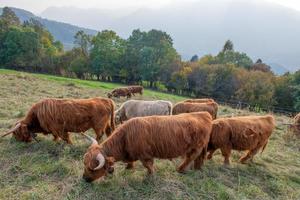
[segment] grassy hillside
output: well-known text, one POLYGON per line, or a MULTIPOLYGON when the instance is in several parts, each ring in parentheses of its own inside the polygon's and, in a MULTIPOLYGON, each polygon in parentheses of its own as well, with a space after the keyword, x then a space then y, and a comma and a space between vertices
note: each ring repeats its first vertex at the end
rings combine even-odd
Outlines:
MULTIPOLYGON (((254 163, 246 165, 239 164, 237 161, 242 152, 233 152, 231 166, 227 167, 222 165, 222 158, 219 151, 212 161, 207 161, 201 171, 189 171, 185 174, 178 174, 175 169, 181 160, 155 160, 156 174, 150 177, 146 175, 146 171, 138 161, 135 171, 127 171, 123 163, 117 163, 114 174, 92 184, 84 182, 82 178, 83 168, 82 158, 89 144, 83 137, 77 134, 72 134, 73 145, 66 145, 62 142, 54 143, 51 136, 38 136, 39 143, 33 142, 29 144, 20 143, 9 137, 0 138, 0 199, 132 199, 300 199, 300 141, 289 133, 284 126, 279 126, 274 132, 264 153, 256 157, 254 163)), ((117 86, 116 84, 77 80, 58 77, 23 73, 5 70, 0 70, 0 133, 4 133, 9 128, 20 118, 24 116, 33 103, 45 97, 68 98, 84 98, 100 96, 105 96, 106 92, 117 86)), ((184 98, 146 90, 143 98, 137 95, 136 99, 167 99, 173 102, 179 101, 184 98)), ((243 115, 252 114, 247 111, 236 110, 222 106, 219 115, 243 115)), ((284 116, 276 116, 277 122, 286 122, 291 120, 284 116)), ((117 100, 117 105, 126 100, 117 100)), ((95 135, 91 130, 89 135, 95 135)))

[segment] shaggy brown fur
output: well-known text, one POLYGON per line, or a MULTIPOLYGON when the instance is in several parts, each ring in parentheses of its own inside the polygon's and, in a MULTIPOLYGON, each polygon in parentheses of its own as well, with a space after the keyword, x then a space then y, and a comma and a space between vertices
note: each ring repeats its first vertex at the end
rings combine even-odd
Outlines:
POLYGON ((145 89, 141 86, 137 85, 132 85, 134 86, 129 86, 128 88, 132 95, 136 95, 134 94, 139 93, 141 96, 143 93, 143 89, 145 89))
POLYGON ((127 168, 132 168, 134 161, 140 160, 147 169, 149 174, 153 174, 154 170, 153 164, 154 158, 167 159, 175 158, 181 156, 185 156, 184 160, 178 168, 178 172, 184 172, 188 165, 198 157, 196 168, 199 169, 203 163, 206 155, 206 151, 211 131, 212 117, 206 112, 200 112, 196 113, 182 114, 174 116, 160 116, 138 117, 129 120, 117 128, 112 135, 101 144, 92 144, 85 155, 84 160, 85 169, 83 177, 89 182, 101 177, 111 170, 114 161, 122 161, 128 164, 127 168), (92 170, 99 164, 96 158, 99 153, 103 155, 106 161, 104 167, 97 170, 92 170))
POLYGON ((107 94, 108 98, 117 97, 117 98, 124 97, 131 98, 132 95, 130 90, 128 89, 130 88, 124 87, 120 87, 122 88, 117 88, 112 91, 112 92, 107 94))
POLYGON ((69 143, 71 143, 69 132, 83 132, 91 128, 93 128, 97 136, 97 140, 101 140, 104 130, 108 136, 115 129, 114 118, 114 110, 115 106, 113 100, 102 98, 94 98, 90 99, 45 99, 33 105, 24 119, 19 122, 21 126, 12 132, 15 138, 20 141, 28 142, 32 141, 32 136, 35 136, 35 133, 41 133, 48 134, 52 133, 55 141, 60 138, 69 143))
POLYGON ((204 103, 211 102, 215 102, 213 99, 209 98, 203 98, 199 99, 188 99, 183 101, 183 102, 190 103, 204 103))
POLYGON ((173 108, 172 113, 174 115, 182 113, 188 113, 195 112, 206 111, 210 113, 213 119, 217 119, 218 105, 216 102, 198 103, 178 102, 180 103, 175 104, 173 108))
POLYGON ((248 151, 246 155, 240 158, 240 162, 245 163, 248 159, 252 160, 254 156, 260 149, 264 150, 268 142, 268 138, 269 138, 275 126, 275 121, 273 115, 267 115, 265 116, 249 116, 243 117, 221 118, 213 121, 213 127, 208 149, 209 152, 208 159, 211 159, 214 151, 220 148, 223 156, 224 156, 224 164, 229 164, 229 160, 230 154, 232 149, 242 151, 246 150, 248 151))

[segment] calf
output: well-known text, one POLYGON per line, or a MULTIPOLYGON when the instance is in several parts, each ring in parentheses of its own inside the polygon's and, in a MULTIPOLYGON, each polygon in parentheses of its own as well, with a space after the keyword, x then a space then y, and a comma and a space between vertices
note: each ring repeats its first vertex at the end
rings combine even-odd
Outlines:
POLYGON ((161 100, 153 101, 132 100, 131 100, 129 100, 122 104, 120 108, 115 112, 115 118, 117 123, 122 123, 122 122, 135 117, 149 116, 158 115, 171 115, 172 105, 173 104, 169 101, 165 101, 161 100))
POLYGON ((114 97, 118 98, 123 97, 131 98, 132 95, 130 90, 126 87, 121 87, 123 88, 117 88, 112 91, 112 92, 107 94, 107 97, 110 98, 114 97))
POLYGON ((178 172, 184 172, 191 162, 195 160, 195 168, 199 169, 203 163, 206 153, 212 126, 212 119, 208 112, 200 112, 196 113, 184 114, 173 116, 161 116, 139 117, 131 119, 126 122, 115 130, 113 134, 100 145, 94 140, 88 136, 93 142, 84 156, 84 165, 85 167, 83 177, 86 181, 90 182, 103 176, 108 173, 113 172, 113 165, 115 161, 122 161, 128 164, 127 168, 132 168, 134 161, 140 160, 145 168, 147 168, 149 175, 154 172, 153 166, 154 158, 166 159, 170 159, 185 155, 184 160, 178 168, 178 172))
POLYGON ((175 104, 172 110, 172 114, 174 115, 182 113, 188 113, 195 112, 206 111, 210 113, 213 119, 217 119, 218 105, 216 102, 198 103, 180 102, 176 104, 175 104))
POLYGON ((143 86, 135 85, 131 86, 128 87, 128 88, 132 95, 136 95, 134 94, 139 93, 141 96, 143 93, 143 88, 144 90, 143 86))
POLYGON ((275 122, 274 117, 270 115, 264 116, 249 116, 243 117, 221 118, 213 121, 213 126, 210 140, 208 148, 209 154, 207 159, 211 159, 213 154, 216 150, 220 148, 223 156, 224 156, 224 164, 229 164, 229 159, 231 152, 231 150, 248 151, 246 155, 240 158, 240 162, 243 163, 250 159, 252 160, 254 156, 260 149, 264 150, 268 142, 268 138, 269 138, 275 126, 275 122))
POLYGON ((96 132, 98 142, 105 131, 108 136, 115 129, 114 118, 114 103, 112 100, 103 98, 92 98, 90 99, 45 99, 33 105, 25 117, 25 118, 18 122, 15 127, 2 136, 3 137, 12 133, 15 138, 20 141, 29 142, 36 137, 36 133, 42 133, 47 134, 51 133, 56 141, 60 138, 68 143, 72 143, 69 136, 69 132, 80 132, 85 131, 91 128, 96 132))

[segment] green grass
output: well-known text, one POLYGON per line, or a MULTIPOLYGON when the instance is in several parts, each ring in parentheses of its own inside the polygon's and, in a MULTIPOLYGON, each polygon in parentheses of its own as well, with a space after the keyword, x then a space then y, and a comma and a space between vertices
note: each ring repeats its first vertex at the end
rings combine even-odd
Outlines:
MULTIPOLYGON (((257 155, 253 164, 243 165, 236 162, 243 152, 234 152, 231 158, 232 164, 228 167, 222 166, 222 158, 219 151, 212 161, 207 161, 201 171, 189 171, 185 174, 178 174, 175 169, 181 159, 172 160, 155 160, 156 173, 152 176, 148 177, 145 170, 139 162, 136 169, 131 171, 125 170, 124 164, 120 162, 116 164, 115 173, 102 180, 92 184, 86 183, 82 180, 83 166, 82 158, 90 143, 77 134, 72 134, 73 145, 66 145, 62 142, 54 143, 51 136, 38 136, 39 143, 33 142, 29 144, 20 143, 9 137, 0 138, 0 199, 132 199, 300 199, 300 163, 299 150, 300 140, 287 131, 286 127, 279 125, 271 136, 268 146, 262 155, 257 155)), ((24 116, 33 103, 45 97, 66 98, 86 98, 106 95, 109 90, 120 85, 93 81, 86 81, 45 75, 24 73, 6 70, 0 70, 0 133, 4 133, 9 128, 20 118, 24 116)), ((175 102, 185 99, 182 97, 146 90, 144 96, 137 95, 135 99, 167 99, 175 102)), ((243 115, 254 114, 245 110, 237 110, 221 105, 219 116, 243 115)), ((278 123, 291 121, 288 117, 276 115, 276 119, 278 123)), ((115 104, 119 105, 127 99, 118 99, 115 104)))

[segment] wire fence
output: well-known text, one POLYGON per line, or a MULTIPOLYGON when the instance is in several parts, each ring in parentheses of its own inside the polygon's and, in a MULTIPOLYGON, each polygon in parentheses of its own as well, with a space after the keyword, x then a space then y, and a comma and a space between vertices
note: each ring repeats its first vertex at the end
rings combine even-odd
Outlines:
MULTIPOLYGON (((270 105, 271 106, 263 106, 256 104, 251 103, 242 101, 241 100, 231 99, 226 99, 216 98, 212 96, 204 95, 200 96, 196 98, 212 98, 219 104, 229 106, 235 109, 247 109, 251 111, 258 112, 268 112, 277 113, 289 116, 289 117, 293 117, 294 116, 300 112, 300 110, 292 109, 293 108, 282 107, 270 105)), ((177 95, 181 95, 173 92, 170 92, 158 90, 153 90, 155 91, 164 92, 162 93, 177 95)), ((194 98, 196 97, 192 97, 189 95, 183 95, 187 98, 194 98)))

